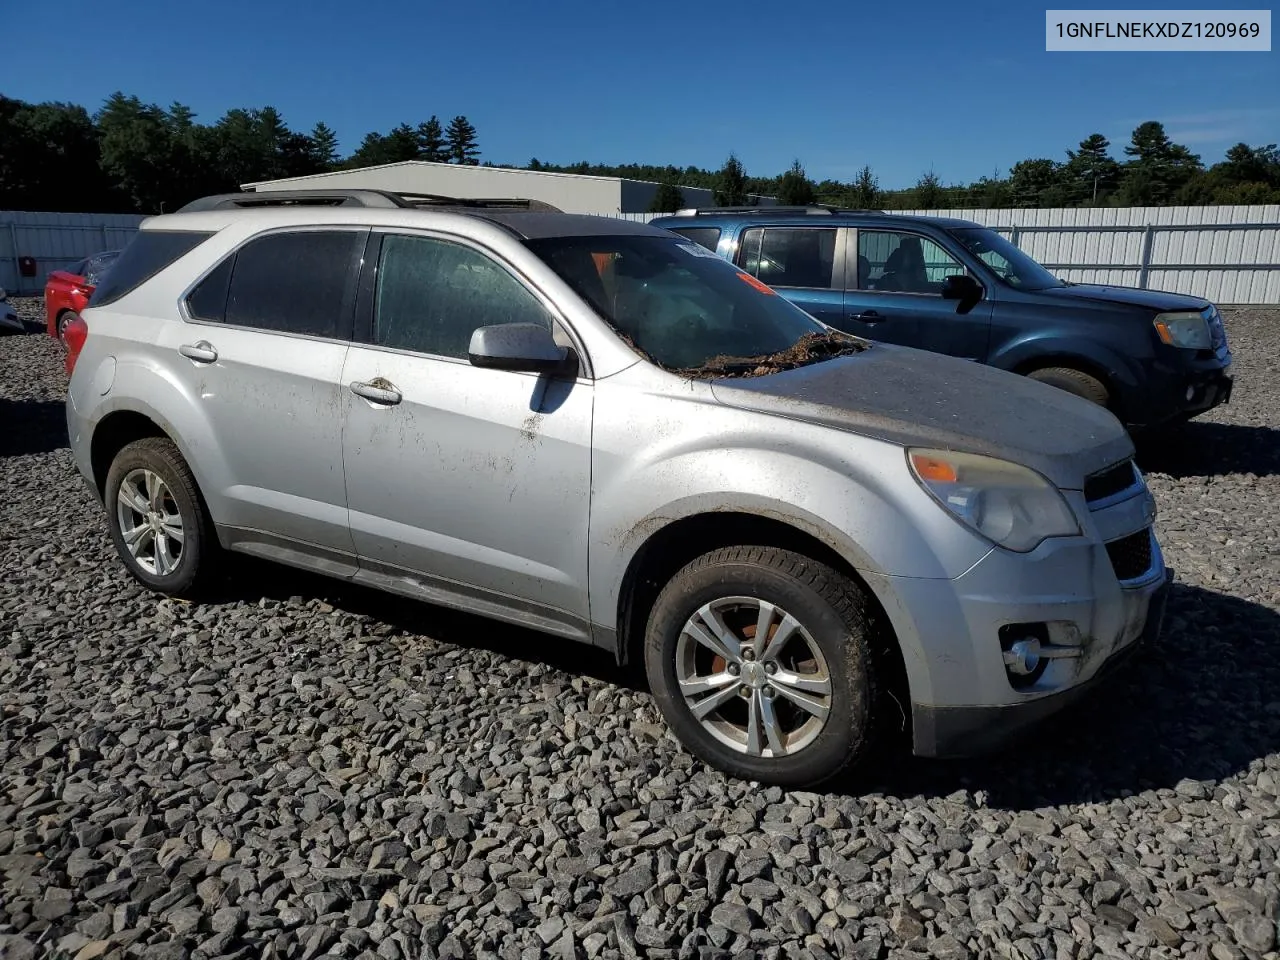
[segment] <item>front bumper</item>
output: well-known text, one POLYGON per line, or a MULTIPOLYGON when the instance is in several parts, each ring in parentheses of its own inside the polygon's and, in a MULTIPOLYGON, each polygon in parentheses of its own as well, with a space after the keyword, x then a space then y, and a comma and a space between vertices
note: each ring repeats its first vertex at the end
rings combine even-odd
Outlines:
POLYGON ((18 332, 26 332, 26 327, 16 313, 11 310, 4 308, 0 308, 0 329, 12 330, 18 332))
POLYGON ((913 704, 913 732, 914 752, 919 755, 938 758, 969 757, 991 752, 1015 742, 1043 721, 1083 699, 1093 696, 1136 658, 1156 644, 1162 627, 1173 571, 1166 568, 1164 579, 1151 595, 1145 621, 1138 636, 1112 653, 1089 679, 1059 693, 1011 705, 941 707, 913 704))
POLYGON ((1156 507, 1148 489, 1135 472, 1130 486, 1114 491, 1063 491, 1082 527, 1079 536, 1049 539, 1026 555, 995 548, 954 580, 865 574, 867 583, 880 600, 900 644, 911 703, 914 752, 922 756, 957 756, 981 753, 1082 696, 1121 661, 1158 636, 1170 575, 1153 528, 1156 507), (1039 647, 1039 663, 1027 674, 1028 662, 1018 654, 1029 645, 1039 647))

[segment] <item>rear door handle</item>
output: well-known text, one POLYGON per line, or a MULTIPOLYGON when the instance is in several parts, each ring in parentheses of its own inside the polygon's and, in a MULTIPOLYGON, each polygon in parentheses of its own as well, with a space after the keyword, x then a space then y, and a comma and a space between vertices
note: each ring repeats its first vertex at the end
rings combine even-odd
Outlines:
POLYGON ((349 387, 353 393, 373 403, 384 405, 394 405, 400 403, 402 399, 402 395, 395 386, 379 377, 375 382, 352 382, 349 387))
POLYGON ((863 312, 851 314, 848 319, 872 324, 880 322, 886 318, 874 310, 868 310, 863 312))
POLYGON ((208 341, 202 340, 194 344, 184 344, 179 347, 180 354, 187 358, 199 363, 212 363, 217 360, 218 354, 215 348, 208 341))

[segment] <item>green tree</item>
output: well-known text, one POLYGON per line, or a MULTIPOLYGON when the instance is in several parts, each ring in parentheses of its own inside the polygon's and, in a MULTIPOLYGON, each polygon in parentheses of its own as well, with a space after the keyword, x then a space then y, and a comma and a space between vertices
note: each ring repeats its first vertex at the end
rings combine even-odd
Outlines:
POLYGON ((1192 180, 1203 168, 1200 158, 1192 153, 1184 146, 1172 143, 1160 122, 1148 121, 1138 126, 1133 132, 1130 144, 1124 148, 1131 160, 1126 163, 1120 195, 1126 205, 1163 205, 1173 202, 1178 191, 1192 180))
POLYGON ((748 204, 747 179, 745 169, 735 154, 731 153, 725 164, 719 172, 713 194, 716 206, 743 206, 748 204))
POLYGON ((159 213, 172 187, 173 141, 167 113, 154 104, 143 104, 138 97, 117 92, 107 99, 95 119, 100 138, 101 162, 103 171, 112 178, 136 210, 146 213, 159 213))
POLYGON ((801 206, 815 203, 816 197, 813 183, 808 178, 800 161, 796 159, 788 171, 782 175, 777 193, 779 204, 801 206))
POLYGON ((1060 185, 1060 169, 1057 163, 1049 159, 1028 159, 1014 164, 1010 172, 1009 189, 1013 205, 1020 208, 1032 208, 1052 205, 1054 201, 1050 193, 1060 185))
POLYGON ((476 128, 464 116, 460 115, 454 117, 449 123, 445 136, 449 160, 455 164, 478 165, 480 152, 478 145, 476 128))
POLYGON ((1077 151, 1067 150, 1068 161, 1061 169, 1061 179, 1069 202, 1074 205, 1095 205, 1114 192, 1120 180, 1121 166, 1109 153, 1110 143, 1102 134, 1094 133, 1080 142, 1077 151))
POLYGON ((864 165, 853 182, 850 198, 850 202, 853 207, 860 209, 874 209, 880 206, 881 198, 881 193, 878 182, 869 165, 864 165))
POLYGON ((328 171, 334 169, 339 161, 337 134, 322 121, 316 123, 311 132, 310 137, 312 145, 312 159, 320 171, 328 171))
POLYGON ((647 212, 657 213, 661 212, 666 213, 674 212, 684 207, 685 201, 683 192, 673 183, 669 181, 664 181, 659 184, 647 212))
POLYGON ((342 165, 347 168, 360 168, 393 162, 392 157, 392 147, 388 139, 378 132, 369 132, 364 137, 358 147, 342 165))
POLYGON ((420 123, 417 128, 418 159, 431 162, 448 162, 449 155, 441 122, 437 116, 433 115, 427 121, 420 123))
POLYGON ((921 176, 914 188, 914 200, 916 208, 925 210, 938 209, 943 201, 945 192, 936 173, 931 170, 921 176))

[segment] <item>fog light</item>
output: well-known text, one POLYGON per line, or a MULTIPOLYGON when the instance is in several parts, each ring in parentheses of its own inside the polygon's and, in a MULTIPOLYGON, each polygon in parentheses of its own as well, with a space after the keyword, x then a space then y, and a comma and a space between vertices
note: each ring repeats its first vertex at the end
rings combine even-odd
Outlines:
POLYGON ((1195 390, 1194 386, 1189 386, 1186 391, 1186 398, 1188 401, 1192 400, 1195 394, 1195 390))
POLYGON ((1038 639, 1031 637, 1014 642, 1008 650, 1004 652, 1004 660, 1007 671, 1016 676, 1026 676, 1032 674, 1039 665, 1041 644, 1038 639))

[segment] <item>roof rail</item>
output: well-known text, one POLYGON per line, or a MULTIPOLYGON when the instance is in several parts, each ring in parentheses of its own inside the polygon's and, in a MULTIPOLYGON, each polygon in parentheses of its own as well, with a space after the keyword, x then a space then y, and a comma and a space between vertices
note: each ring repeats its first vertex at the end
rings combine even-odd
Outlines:
POLYGON ((714 216, 719 214, 750 213, 765 216, 780 215, 826 215, 849 214, 881 214, 883 210, 838 207, 825 204, 811 204, 798 206, 779 205, 775 206, 736 206, 693 208, 687 208, 676 211, 675 216, 714 216))
POLYGON ((410 206, 395 195, 385 191, 365 189, 309 190, 292 190, 228 193, 208 196, 191 201, 176 212, 190 212, 220 209, 253 208, 294 205, 346 206, 394 208, 410 206))
POLYGON ((538 200, 519 198, 461 198, 430 194, 404 193, 368 188, 309 189, 231 193, 207 196, 190 202, 175 212, 191 212, 221 209, 247 209, 298 205, 313 206, 352 206, 370 208, 418 208, 431 206, 446 207, 519 209, 560 212, 559 208, 538 200))

